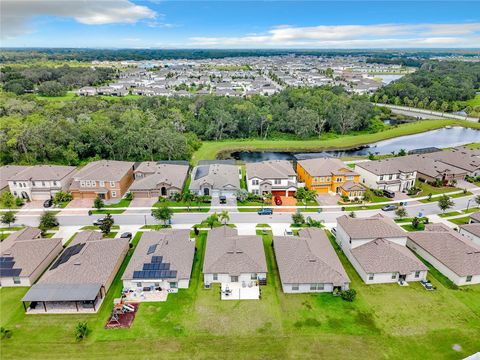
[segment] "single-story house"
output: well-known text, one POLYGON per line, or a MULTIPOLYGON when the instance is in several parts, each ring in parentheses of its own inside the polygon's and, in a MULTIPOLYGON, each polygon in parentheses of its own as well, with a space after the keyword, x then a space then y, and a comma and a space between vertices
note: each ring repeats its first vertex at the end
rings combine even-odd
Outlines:
POLYGON ((480 223, 469 223, 471 224, 467 224, 461 225, 459 227, 459 232, 462 236, 463 235, 469 239, 473 242, 478 245, 480 245, 480 223))
POLYGON ((235 196, 235 194, 240 188, 241 168, 235 165, 222 163, 210 163, 212 164, 197 165, 193 170, 191 176, 191 182, 189 188, 191 192, 198 195, 222 196, 235 196))
POLYGON ((256 195, 262 195, 266 193, 270 193, 274 196, 294 196, 299 185, 297 182, 297 175, 291 163, 286 160, 272 160, 268 161, 265 161, 246 164, 246 178, 248 191, 256 195))
POLYGON ((236 229, 227 226, 223 226, 209 231, 207 238, 203 269, 205 287, 210 287, 212 283, 222 283, 222 293, 232 291, 236 292, 233 297, 239 299, 249 298, 254 299, 258 299, 260 295, 259 284, 266 284, 266 280, 267 268, 263 244, 262 237, 257 235, 247 236, 240 236, 236 229), (253 296, 247 297, 242 296, 242 292, 248 294, 253 296))
POLYGON ((367 218, 352 218, 345 215, 337 218, 336 240, 362 279, 367 284, 374 284, 404 281, 418 281, 426 279, 428 268, 406 247, 407 235, 391 218, 378 214, 367 218))
MULTIPOLYGON (((190 230, 186 229, 163 229, 163 230, 143 233, 141 238, 129 263, 122 277, 123 283, 123 287, 134 293, 144 291, 146 295, 144 299, 148 299, 149 292, 177 292, 179 288, 184 289, 189 287, 193 262, 195 251, 195 240, 190 238, 190 230)), ((141 296, 136 296, 139 301, 143 300, 141 296)))
POLYGON ((95 199, 97 196, 105 200, 120 200, 128 190, 133 181, 133 177, 134 163, 125 161, 101 160, 89 163, 75 174, 70 189, 74 199, 95 199))
POLYGON ((424 231, 412 232, 408 234, 407 246, 432 265, 439 271, 454 283, 459 286, 463 285, 480 284, 480 246, 453 230, 442 224, 427 224, 424 231))
POLYGON ((472 223, 480 223, 480 211, 476 211, 478 212, 475 212, 470 215, 470 219, 469 222, 472 223))
POLYGON ((76 168, 72 166, 48 165, 36 165, 27 167, 21 171, 16 173, 8 178, 8 183, 10 191, 14 196, 27 200, 46 200, 54 197, 57 192, 63 191, 67 191, 69 186, 76 171, 76 168))
POLYGON ((338 159, 330 158, 313 158, 297 161, 297 173, 300 181, 304 182, 307 189, 312 190, 320 194, 324 193, 332 193, 347 197, 350 199, 362 199, 365 192, 365 188, 359 184, 359 174, 354 171, 338 159))
POLYGON ((82 231, 76 235, 71 243, 61 254, 39 280, 26 294, 22 300, 27 314, 46 313, 63 313, 94 312, 98 311, 129 249, 129 240, 124 238, 104 239, 100 232, 92 231, 82 231))
MULTIPOLYGON (((404 157, 404 161, 414 164, 417 172, 417 178, 428 183, 434 183, 439 180, 444 185, 451 185, 455 181, 464 179, 469 172, 454 165, 448 164, 430 157, 425 154, 420 154, 418 155, 408 155, 404 157)), ((438 152, 433 154, 438 154, 442 152, 438 152)))
POLYGON ((135 198, 157 198, 160 196, 170 197, 176 193, 181 193, 188 174, 189 168, 188 162, 166 162, 161 161, 157 162, 142 162, 135 168, 133 174, 135 179, 129 190, 135 198))
POLYGON ((427 154, 425 156, 442 162, 446 164, 451 165, 466 171, 467 175, 474 177, 480 176, 480 150, 476 149, 469 149, 465 147, 459 147, 451 149, 427 154))
POLYGON ((317 228, 307 228, 299 231, 298 236, 273 236, 273 243, 274 251, 279 271, 283 292, 288 293, 325 292, 332 292, 336 289, 341 290, 347 290, 349 287, 350 280, 343 267, 324 230, 317 228))
POLYGON ((23 229, 11 234, 0 243, 0 286, 4 287, 23 286, 31 286, 40 276, 62 250, 62 239, 58 238, 42 238, 40 229, 27 227, 23 229))

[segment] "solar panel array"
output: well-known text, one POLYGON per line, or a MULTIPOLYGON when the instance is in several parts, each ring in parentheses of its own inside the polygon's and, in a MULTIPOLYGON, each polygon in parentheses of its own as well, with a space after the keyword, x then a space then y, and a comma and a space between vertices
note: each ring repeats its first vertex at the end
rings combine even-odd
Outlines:
POLYGON ((2 277, 19 276, 22 270, 21 268, 13 268, 15 262, 13 257, 0 257, 0 277, 2 277))
POLYGON ((74 245, 67 248, 61 255, 58 259, 52 266, 49 270, 52 270, 56 268, 60 265, 64 263, 68 262, 71 257, 79 253, 85 245, 85 243, 81 243, 74 245))
POLYGON ((170 270, 170 263, 163 263, 163 256, 152 256, 150 263, 144 263, 141 271, 134 271, 133 276, 134 279, 161 279, 176 278, 178 272, 174 270, 170 270))

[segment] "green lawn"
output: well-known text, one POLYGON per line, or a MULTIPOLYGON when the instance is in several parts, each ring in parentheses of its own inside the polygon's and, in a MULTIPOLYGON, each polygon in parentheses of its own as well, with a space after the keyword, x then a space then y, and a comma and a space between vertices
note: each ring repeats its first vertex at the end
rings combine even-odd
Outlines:
POLYGON ((461 225, 468 224, 470 220, 470 217, 468 216, 464 216, 466 217, 461 217, 447 220, 457 225, 461 225))
POLYGON ((203 142, 202 146, 193 154, 191 162, 195 164, 200 160, 210 160, 215 159, 220 152, 240 151, 242 150, 251 151, 255 150, 308 151, 315 151, 331 149, 343 149, 350 148, 396 137, 419 133, 441 128, 448 125, 470 127, 480 129, 480 124, 461 120, 443 119, 439 120, 427 120, 414 122, 391 127, 383 131, 375 133, 361 133, 349 135, 338 135, 326 134, 321 139, 303 140, 277 140, 249 139, 218 141, 209 141, 203 142))
POLYGON ((167 228, 171 228, 171 225, 145 225, 140 228, 142 229, 159 230, 167 228))
MULTIPOLYGON (((410 217, 405 217, 407 218, 397 218, 393 220, 397 223, 405 223, 410 222, 414 219, 410 217)), ((428 219, 427 217, 418 218, 421 220, 419 221, 424 221, 428 219)))
MULTIPOLYGON (((451 192, 459 191, 464 190, 456 187, 436 187, 426 183, 417 180, 415 186, 422 189, 417 195, 411 197, 422 197, 427 196, 431 193, 433 195, 441 194, 451 192)), ((436 201, 436 198, 433 198, 432 201, 436 201)))
POLYGON ((412 224, 401 225, 402 228, 410 232, 415 231, 423 231, 425 229, 425 225, 422 223, 420 223, 417 228, 414 228, 412 224))
POLYGON ((458 215, 462 214, 458 211, 454 211, 450 212, 441 213, 440 212, 439 217, 445 218, 443 217, 449 217, 458 215))
POLYGON ((121 214, 126 211, 124 210, 115 210, 117 209, 109 210, 102 209, 100 210, 92 210, 91 213, 94 214, 121 214))
MULTIPOLYGON (((353 353, 359 359, 458 359, 474 353, 480 346, 478 331, 480 324, 480 286, 473 286, 455 290, 447 286, 434 274, 429 277, 437 290, 428 293, 417 282, 401 288, 395 284, 366 286, 360 279, 344 255, 335 247, 351 280, 351 287, 357 290, 357 299, 351 304, 329 294, 286 294, 282 293, 271 242, 271 234, 263 236, 268 269, 267 286, 262 286, 262 299, 257 301, 221 301, 218 286, 208 290, 203 289, 201 270, 204 254, 205 234, 201 233, 197 240, 192 278, 189 290, 180 290, 178 294, 170 294, 166 303, 142 303, 131 329, 107 330, 103 328, 111 311, 113 298, 119 296, 121 289, 120 276, 132 254, 131 249, 99 313, 95 315, 25 315, 19 299, 25 294, 27 288, 0 288, 0 316, 3 326, 13 331, 12 338, 1 341, 2 359, 61 359, 110 358, 123 359, 135 357, 139 359, 162 358, 188 359, 282 359, 351 358, 353 353), (86 320, 92 332, 85 341, 78 343, 74 340, 73 330, 77 321, 86 320), (456 343, 462 347, 458 352, 451 349, 456 343)), ((138 244, 138 233, 132 242, 133 246, 138 244)))
POLYGON ((107 208, 120 208, 127 207, 130 205, 131 201, 132 200, 122 199, 117 203, 109 204, 105 204, 104 207, 107 208))

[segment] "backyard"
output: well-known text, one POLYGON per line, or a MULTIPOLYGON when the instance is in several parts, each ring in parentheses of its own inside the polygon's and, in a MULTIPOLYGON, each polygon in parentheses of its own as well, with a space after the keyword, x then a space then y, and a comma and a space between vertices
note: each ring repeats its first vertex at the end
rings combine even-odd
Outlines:
MULTIPOLYGON (((99 313, 95 315, 25 315, 20 300, 27 288, 0 288, 0 311, 1 325, 13 331, 12 337, 1 341, 2 359, 23 358, 47 359, 70 358, 167 358, 226 359, 247 358, 251 359, 280 358, 348 358, 353 356, 368 359, 452 359, 463 358, 478 350, 480 343, 479 331, 480 327, 480 290, 478 286, 452 290, 437 278, 430 276, 436 291, 427 292, 418 283, 403 288, 395 284, 365 286, 341 252, 340 257, 352 282, 351 287, 357 290, 357 299, 351 304, 329 294, 309 294, 287 295, 282 293, 271 244, 271 235, 265 235, 264 240, 268 269, 268 285, 263 287, 261 301, 220 301, 218 287, 208 290, 203 289, 201 273, 206 235, 202 232, 197 239, 197 249, 190 288, 169 296, 166 303, 142 303, 131 329, 103 330, 112 307, 112 299, 119 296, 121 289, 120 274, 115 280, 99 313), (74 327, 81 320, 86 320, 91 330, 86 340, 77 343, 74 338, 74 327), (459 345, 459 352, 452 349, 453 345, 459 345)), ((132 251, 131 250, 120 271, 124 270, 132 251)), ((133 241, 134 246, 139 240, 138 234, 133 241)))

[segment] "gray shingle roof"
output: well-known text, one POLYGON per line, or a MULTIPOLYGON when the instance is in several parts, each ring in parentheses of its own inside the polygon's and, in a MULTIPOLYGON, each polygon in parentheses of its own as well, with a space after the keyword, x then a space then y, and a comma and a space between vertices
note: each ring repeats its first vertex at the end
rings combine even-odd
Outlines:
POLYGON ((416 170, 415 166, 407 161, 405 161, 405 157, 397 157, 393 158, 389 158, 380 160, 360 162, 354 166, 362 168, 376 175, 395 174, 402 172, 412 172, 416 170))
POLYGON ((30 166, 23 170, 10 177, 9 181, 10 180, 15 181, 43 181, 41 180, 48 181, 55 180, 59 181, 65 178, 65 177, 73 175, 76 170, 76 168, 72 166, 48 165, 36 165, 34 166, 30 166))
POLYGON ((460 228, 476 236, 480 237, 480 223, 472 223, 470 224, 465 224, 460 226, 460 228))
POLYGON ((267 273, 267 268, 263 244, 261 236, 239 236, 236 229, 226 226, 221 227, 210 230, 208 234, 203 269, 203 273, 219 273, 237 276, 243 273, 267 273))
POLYGON ((459 276, 476 275, 480 275, 480 247, 456 232, 450 229, 441 229, 441 232, 436 229, 432 229, 426 228, 426 231, 408 233, 408 236, 412 242, 423 249, 459 276))
POLYGON ((0 167, 0 190, 1 190, 8 186, 8 181, 13 177, 20 172, 25 170, 28 166, 7 165, 8 166, 4 166, 0 167))
POLYGON ((480 222, 480 211, 478 211, 476 212, 471 214, 470 217, 471 219, 475 221, 480 222))
POLYGON ((128 265, 122 277, 122 280, 129 280, 133 279, 133 271, 143 271, 143 264, 151 262, 152 256, 163 256, 163 263, 170 263, 170 270, 177 272, 176 280, 186 279, 190 280, 195 250, 195 242, 190 240, 190 231, 187 229, 163 229, 159 231, 145 232, 142 236, 128 265), (147 254, 149 247, 156 244, 157 245, 154 252, 147 254))
POLYGON ((366 273, 390 273, 397 272, 401 274, 407 274, 415 271, 428 270, 428 268, 406 247, 384 239, 379 238, 357 247, 351 250, 352 254, 366 273))
POLYGON ((214 164, 210 165, 203 165, 195 167, 192 172, 192 180, 189 188, 193 190, 199 190, 203 184, 209 184, 213 186, 213 189, 230 189, 234 190, 240 188, 239 171, 238 166, 225 164, 214 164))
POLYGON ((253 163, 246 163, 246 172, 249 179, 253 178, 266 179, 287 179, 292 176, 296 176, 296 174, 291 163, 286 160, 273 160, 269 161, 265 161, 253 163))
POLYGON ((165 184, 171 187, 174 187, 178 189, 182 189, 190 167, 188 165, 170 164, 151 162, 142 162, 134 172, 140 172, 145 174, 143 178, 139 178, 134 181, 130 188, 131 191, 150 190, 157 189, 157 184, 165 184))
POLYGON ((282 283, 332 283, 336 286, 341 286, 350 281, 331 244, 325 233, 322 229, 309 228, 300 230, 298 237, 291 237, 275 236, 273 239, 275 255, 277 262, 282 283))
POLYGON ((337 222, 345 231, 349 235, 351 239, 368 239, 385 238, 406 237, 406 233, 391 219, 380 214, 379 214, 366 218, 352 218, 345 215, 337 218, 337 222))

